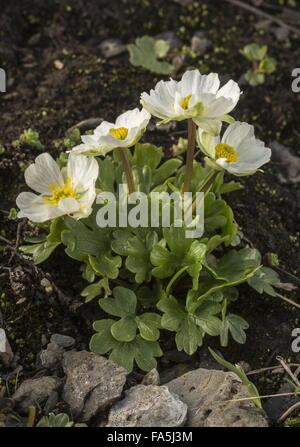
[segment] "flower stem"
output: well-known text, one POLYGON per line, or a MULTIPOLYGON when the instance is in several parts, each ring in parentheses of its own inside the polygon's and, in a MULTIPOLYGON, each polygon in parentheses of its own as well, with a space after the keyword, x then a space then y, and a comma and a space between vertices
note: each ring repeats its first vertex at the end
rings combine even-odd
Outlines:
MULTIPOLYGON (((220 171, 216 170, 212 170, 206 178, 205 181, 206 182, 202 184, 200 189, 196 192, 203 192, 205 198, 205 195, 208 191, 211 186, 214 182, 216 178, 220 171)), ((193 202, 192 207, 192 211, 194 212, 196 208, 196 198, 193 202)))
POLYGON ((171 279, 168 284, 166 290, 166 294, 169 295, 171 287, 176 280, 180 277, 182 273, 188 269, 188 266, 185 266, 182 268, 177 272, 175 274, 171 279))
POLYGON ((188 146, 187 153, 186 166, 184 179, 183 192, 188 192, 190 188, 191 181, 192 175, 193 162, 195 146, 196 134, 196 126, 192 119, 188 119, 188 146))
POLYGON ((129 194, 133 193, 135 190, 134 178, 133 177, 132 168, 129 162, 128 158, 126 154, 126 150, 121 148, 117 148, 119 154, 122 162, 127 181, 128 189, 129 194))

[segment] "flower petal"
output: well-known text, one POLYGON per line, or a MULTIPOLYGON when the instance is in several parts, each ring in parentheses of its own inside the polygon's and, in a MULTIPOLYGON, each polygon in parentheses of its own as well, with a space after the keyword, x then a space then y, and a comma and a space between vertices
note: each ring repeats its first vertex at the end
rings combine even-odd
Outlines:
POLYGON ((94 188, 95 183, 98 175, 99 169, 98 163, 94 158, 85 156, 77 155, 71 153, 69 156, 67 169, 68 173, 68 177, 72 180, 75 188, 79 188, 79 191, 85 191, 90 188, 94 188))
POLYGON ((36 157, 35 162, 26 169, 25 174, 25 180, 28 186, 34 190, 40 193, 49 193, 49 186, 57 182, 60 186, 64 182, 59 168, 57 164, 53 158, 47 152, 36 157))
POLYGON ((23 192, 18 195, 16 200, 16 204, 20 210, 18 214, 18 218, 26 217, 33 222, 39 223, 44 222, 50 219, 53 219, 63 214, 56 208, 50 205, 46 204, 42 197, 30 192, 23 192))

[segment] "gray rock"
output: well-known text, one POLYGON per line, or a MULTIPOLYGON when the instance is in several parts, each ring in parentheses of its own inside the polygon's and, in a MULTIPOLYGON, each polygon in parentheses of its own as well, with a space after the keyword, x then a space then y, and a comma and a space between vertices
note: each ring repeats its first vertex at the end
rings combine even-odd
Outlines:
POLYGON ((127 51, 127 46, 123 44, 120 40, 120 39, 115 38, 111 38, 111 39, 104 40, 100 45, 100 50, 103 56, 108 59, 119 55, 127 51))
POLYGON ((160 382, 161 384, 165 384, 176 378, 181 376, 186 373, 189 372, 195 368, 190 364, 186 363, 179 363, 175 365, 162 371, 160 377, 160 382))
POLYGON ((101 124, 103 120, 104 119, 99 117, 97 118, 92 118, 86 119, 77 123, 68 129, 67 128, 66 134, 68 134, 72 133, 73 130, 78 129, 79 129, 81 133, 83 133, 89 130, 93 130, 101 124))
POLYGON ((202 31, 198 31, 200 32, 195 33, 191 40, 191 50, 195 53, 199 55, 201 55, 205 53, 211 46, 211 40, 207 38, 204 32, 202 31))
POLYGON ((156 368, 154 368, 146 374, 143 379, 142 382, 143 385, 159 385, 160 383, 160 377, 158 372, 156 368))
POLYGON ((188 416, 186 426, 191 427, 267 427, 268 423, 263 410, 257 409, 250 400, 245 401, 220 403, 220 402, 249 396, 238 376, 230 372, 225 372, 217 370, 208 370, 200 368, 199 369, 189 372, 178 378, 173 380, 166 385, 171 392, 178 394, 179 398, 188 405, 188 416))
POLYGON ((172 64, 174 67, 174 71, 176 72, 180 70, 182 68, 186 61, 186 55, 184 54, 179 54, 181 55, 176 55, 172 60, 172 64))
POLYGON ((54 391, 49 397, 46 402, 43 410, 45 415, 46 414, 47 414, 53 410, 58 402, 59 398, 59 395, 57 391, 54 391))
POLYGON ((50 377, 46 376, 41 378, 33 379, 29 379, 24 381, 17 390, 12 397, 15 400, 20 411, 27 414, 28 407, 32 405, 35 406, 42 405, 49 397, 52 393, 58 390, 62 383, 62 380, 56 377, 50 377))
POLYGON ((46 349, 41 351, 39 356, 42 368, 43 367, 49 369, 55 368, 59 363, 61 363, 64 351, 64 349, 60 346, 59 346, 55 343, 49 343, 46 349))
POLYGON ((284 27, 274 27, 272 30, 276 38, 279 42, 283 42, 287 40, 289 36, 290 31, 288 28, 284 27))
POLYGON ((282 184, 292 183, 296 183, 300 182, 300 158, 292 154, 292 149, 286 147, 275 141, 270 144, 272 151, 272 158, 281 164, 281 171, 278 175, 279 182, 282 184))
POLYGON ((13 360, 14 356, 13 352, 11 348, 5 332, 4 329, 0 328, 0 361, 2 361, 5 366, 8 367, 10 366, 13 360))
POLYGON ((174 31, 167 31, 156 35, 154 38, 157 40, 163 40, 167 42, 170 46, 170 49, 176 49, 180 47, 181 43, 176 34, 174 31))
MULTIPOLYGON (((296 403, 299 402, 299 397, 294 395, 290 395, 286 396, 281 396, 279 397, 266 399, 265 402, 264 407, 272 423, 276 422, 281 415, 289 408, 296 403)), ((282 381, 282 384, 278 390, 276 394, 280 394, 291 393, 292 389, 289 383, 286 382, 286 378, 290 380, 290 376, 286 376, 282 381)))
POLYGON ((183 425, 186 419, 187 411, 187 405, 181 401, 177 395, 169 391, 167 387, 161 386, 162 387, 151 385, 147 386, 143 385, 138 385, 131 388, 125 392, 126 396, 123 400, 116 403, 110 410, 107 426, 110 427, 179 427, 183 425))
POLYGON ((50 339, 50 342, 54 343, 64 348, 69 348, 75 345, 75 339, 72 337, 60 334, 53 334, 50 339))
POLYGON ((64 354, 63 359, 63 368, 67 378, 63 392, 63 398, 69 405, 73 413, 77 418, 80 414, 81 421, 87 421, 99 412, 104 410, 111 405, 121 396, 128 372, 127 370, 101 356, 85 351, 76 352, 70 351, 64 354))

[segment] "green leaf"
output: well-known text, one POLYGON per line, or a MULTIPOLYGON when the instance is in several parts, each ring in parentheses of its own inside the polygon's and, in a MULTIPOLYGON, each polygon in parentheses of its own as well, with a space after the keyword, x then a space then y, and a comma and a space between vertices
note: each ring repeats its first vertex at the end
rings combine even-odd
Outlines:
POLYGON ((255 72, 250 70, 246 72, 244 76, 245 80, 252 86, 256 86, 264 83, 265 81, 265 77, 264 73, 255 72))
POLYGON ((178 259, 176 255, 172 253, 165 247, 161 243, 157 243, 154 247, 151 252, 150 258, 152 263, 155 267, 153 268, 152 273, 155 277, 161 279, 166 278, 172 275, 178 266, 178 259))
POLYGON ((255 43, 251 43, 253 44, 246 45, 241 52, 248 60, 253 61, 261 61, 265 56, 268 48, 267 45, 260 46, 255 43))
POLYGON ((263 60, 262 60, 259 65, 258 70, 259 71, 266 74, 270 74, 274 72, 276 69, 276 60, 272 58, 267 58, 263 60))
POLYGON ((194 315, 186 314, 184 319, 182 320, 180 325, 176 333, 175 339, 178 351, 184 350, 188 355, 192 355, 196 352, 197 348, 201 346, 203 342, 203 332, 196 323, 194 315))
POLYGON ((50 225, 50 231, 47 237, 47 240, 51 243, 61 243, 62 241, 61 237, 62 231, 66 229, 66 226, 62 217, 60 217, 53 220, 50 225))
POLYGON ((247 279, 248 275, 253 276, 256 271, 260 268, 261 256, 258 250, 250 248, 244 248, 240 250, 231 250, 221 258, 218 262, 216 266, 210 265, 210 272, 214 275, 216 279, 223 280, 227 282, 234 283, 242 279, 243 278, 247 279))
POLYGON ((169 160, 168 160, 161 165, 153 174, 152 181, 152 186, 156 186, 161 184, 165 181, 176 172, 179 167, 181 166, 182 162, 181 160, 174 158, 169 160))
POLYGON ((162 39, 160 39, 155 41, 155 48, 154 46, 155 52, 158 58, 164 58, 167 54, 170 48, 170 44, 166 41, 162 39))
POLYGON ((154 246, 150 257, 152 264, 156 267, 151 271, 155 277, 162 279, 170 276, 184 267, 188 267, 187 272, 193 279, 193 288, 197 288, 200 271, 201 271, 206 251, 206 246, 198 241, 185 237, 186 228, 182 227, 174 227, 173 225, 169 228, 164 228, 163 231, 164 240, 167 242, 168 248, 163 246, 163 240, 154 246))
POLYGON ((142 167, 146 165, 153 169, 157 168, 161 160, 163 155, 163 151, 161 147, 158 147, 152 144, 146 143, 142 144, 138 143, 135 146, 134 150, 133 161, 132 159, 133 165, 141 166, 142 167))
POLYGON ((136 309, 137 299, 135 293, 131 290, 124 287, 118 287, 113 288, 113 298, 108 298, 100 299, 99 304, 102 309, 109 314, 119 317, 124 317, 132 315, 135 315, 136 309))
POLYGON ((248 284, 253 288, 260 294, 264 293, 273 296, 277 295, 272 286, 276 286, 280 281, 279 275, 275 271, 270 268, 266 267, 262 267, 248 280, 248 284))
POLYGON ((162 317, 161 322, 162 327, 168 330, 173 331, 177 331, 182 321, 185 317, 185 312, 178 303, 174 297, 167 297, 169 298, 164 298, 160 300, 157 304, 157 308, 164 313, 162 317))
POLYGON ((115 193, 116 173, 116 168, 114 163, 112 162, 111 157, 106 157, 102 160, 97 157, 96 159, 98 163, 99 167, 99 174, 96 183, 96 187, 102 191, 106 191, 110 192, 115 193))
POLYGON ((129 315, 120 319, 120 320, 111 325, 111 332, 114 338, 118 341, 125 342, 129 342, 135 339, 136 337, 137 324, 133 315, 129 315))
POLYGON ((176 331, 175 339, 178 351, 184 350, 188 355, 192 355, 203 342, 203 330, 197 325, 195 316, 184 311, 180 306, 175 298, 170 297, 168 298, 164 298, 159 301, 157 305, 158 309, 164 312, 161 321, 162 328, 172 331, 176 331))
POLYGON ((92 336, 89 346, 91 351, 97 354, 102 355, 113 349, 118 346, 118 342, 114 338, 111 333, 111 326, 116 322, 111 319, 104 319, 102 320, 98 320, 94 322, 93 327, 97 333, 92 336))
POLYGON ((63 231, 61 235, 62 241, 67 248, 65 250, 68 256, 74 259, 81 261, 88 260, 89 255, 97 257, 101 254, 109 253, 110 249, 111 236, 112 229, 108 228, 100 228, 90 229, 81 221, 77 221, 71 218, 66 218, 65 222, 67 229, 63 231))
POLYGON ((250 397, 253 397, 253 402, 257 408, 262 408, 261 399, 260 401, 259 393, 256 387, 248 378, 242 367, 238 366, 236 366, 227 361, 214 352, 211 348, 208 348, 210 353, 217 362, 226 368, 230 371, 234 373, 239 377, 246 388, 250 397))
POLYGON ((220 188, 220 194, 224 194, 232 192, 243 189, 244 187, 241 183, 234 181, 229 181, 231 182, 224 183, 220 188))
POLYGON ((243 344, 246 342, 246 335, 245 330, 249 328, 249 324, 241 317, 237 315, 233 314, 229 314, 225 317, 226 323, 225 327, 226 326, 231 334, 233 339, 238 343, 243 344))
POLYGON ((135 318, 142 338, 149 341, 157 341, 160 335, 160 331, 157 329, 161 327, 161 318, 158 314, 154 313, 145 313, 135 318))
POLYGON ((47 416, 42 417, 38 423, 37 422, 36 427, 70 427, 74 425, 74 422, 70 421, 69 417, 67 414, 63 413, 57 414, 57 415, 53 413, 49 413, 49 415, 47 416))
POLYGON ((158 342, 150 342, 143 339, 138 335, 135 340, 127 343, 123 342, 118 344, 113 350, 109 357, 109 359, 122 366, 128 370, 129 373, 133 370, 134 359, 141 370, 145 371, 149 371, 157 366, 157 363, 155 357, 159 357, 163 354, 159 346, 158 342))
POLYGON ((144 36, 136 39, 134 44, 128 44, 128 50, 130 54, 130 63, 134 66, 141 66, 147 69, 152 72, 160 74, 169 74, 173 70, 173 66, 166 62, 161 62, 157 60, 156 46, 156 40, 148 36, 144 36))
POLYGON ((119 275, 119 269, 122 264, 122 258, 119 256, 114 256, 108 253, 106 254, 100 254, 97 258, 89 255, 89 261, 91 266, 95 271, 98 274, 111 279, 116 279, 119 275))
POLYGON ((39 264, 45 261, 60 244, 60 242, 52 243, 48 241, 45 242, 40 244, 36 244, 29 246, 20 246, 19 248, 23 253, 27 254, 31 254, 33 258, 33 262, 36 264, 39 264))
POLYGON ((128 270, 135 274, 135 281, 140 284, 151 279, 151 273, 152 265, 150 261, 150 254, 153 247, 158 241, 158 237, 156 231, 151 231, 147 234, 145 242, 135 236, 127 240, 127 252, 128 256, 125 263, 128 270))
POLYGON ((107 278, 104 278, 99 281, 86 287, 82 290, 81 295, 83 297, 85 297, 85 303, 89 302, 102 294, 102 291, 104 291, 105 296, 103 297, 107 298, 106 297, 111 295, 111 291, 109 287, 109 283, 107 278))

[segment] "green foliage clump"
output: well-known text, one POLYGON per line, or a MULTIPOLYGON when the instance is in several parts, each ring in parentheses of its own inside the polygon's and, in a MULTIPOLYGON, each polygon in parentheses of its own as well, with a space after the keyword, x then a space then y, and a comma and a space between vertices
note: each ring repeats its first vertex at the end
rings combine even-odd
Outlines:
POLYGON ((255 43, 247 45, 240 51, 243 56, 247 59, 252 62, 253 68, 247 71, 244 76, 247 82, 252 86, 256 86, 264 83, 266 79, 266 75, 268 75, 274 72, 276 68, 276 60, 273 58, 267 56, 267 45, 260 46, 255 43))
POLYGON ((136 39, 134 44, 128 44, 128 50, 130 54, 130 63, 134 66, 140 66, 154 73, 161 74, 168 74, 172 72, 174 67, 170 64, 166 62, 158 60, 165 57, 169 50, 169 45, 167 41, 161 40, 156 40, 149 36, 145 36, 136 39))
MULTIPOLYGON (((174 335, 177 348, 192 356, 208 336, 219 337, 221 346, 227 346, 230 337, 238 343, 245 343, 248 324, 242 317, 230 311, 231 303, 238 299, 238 284, 247 283, 259 292, 273 293, 272 286, 279 280, 272 270, 262 266, 260 253, 256 249, 247 247, 239 248, 238 226, 235 221, 233 211, 224 198, 226 194, 241 188, 240 184, 234 181, 224 182, 224 173, 220 171, 204 195, 204 234, 199 238, 185 238, 186 228, 174 226, 174 216, 171 209, 171 223, 169 227, 121 227, 117 221, 115 227, 98 228, 95 215, 105 204, 95 204, 93 212, 88 218, 77 220, 67 216, 57 218, 48 225, 49 235, 26 240, 32 244, 20 247, 24 254, 33 256, 34 263, 40 263, 46 260, 59 245, 63 246, 67 255, 82 263, 81 271, 84 279, 89 283, 81 293, 86 302, 97 299, 102 310, 108 317, 94 322, 95 333, 90 342, 91 350, 99 354, 109 353, 110 359, 132 371, 135 362, 141 370, 148 371, 156 366, 156 358, 162 356, 161 342, 168 332, 174 335)), ((180 157, 163 161, 163 148, 146 143, 137 143, 132 154, 127 148, 127 155, 133 168, 133 173, 137 190, 146 193, 150 201, 153 200, 152 192, 182 191, 184 168, 180 157)), ((96 186, 98 191, 112 192, 119 199, 119 185, 124 182, 124 174, 121 162, 117 153, 98 160, 99 174, 96 186)), ((200 190, 207 178, 210 168, 204 167, 198 161, 194 161, 191 188, 193 194, 200 190)))
POLYGON ((44 149, 44 145, 40 142, 39 137, 39 133, 30 128, 25 130, 24 131, 20 136, 19 139, 16 140, 11 144, 15 147, 19 147, 26 144, 31 146, 36 149, 40 151, 44 149))
POLYGON ((66 413, 61 413, 56 415, 53 413, 49 413, 49 415, 47 416, 42 417, 38 423, 37 422, 36 427, 72 427, 74 424, 74 422, 70 421, 69 417, 66 413))

